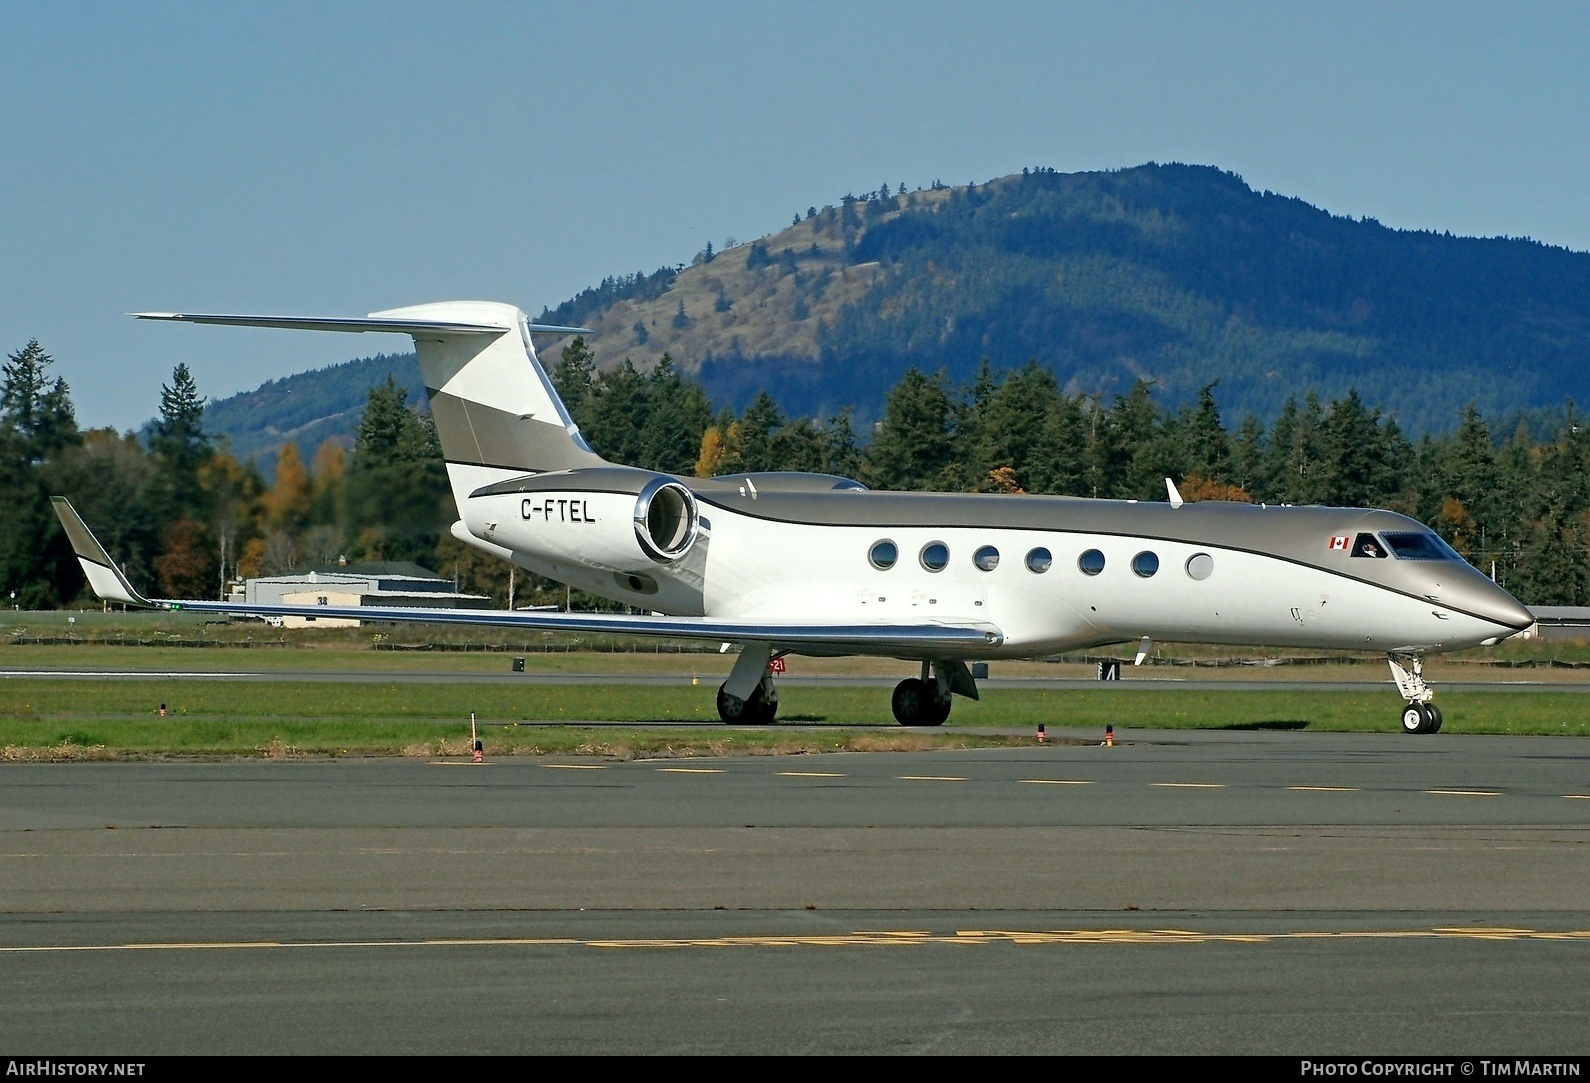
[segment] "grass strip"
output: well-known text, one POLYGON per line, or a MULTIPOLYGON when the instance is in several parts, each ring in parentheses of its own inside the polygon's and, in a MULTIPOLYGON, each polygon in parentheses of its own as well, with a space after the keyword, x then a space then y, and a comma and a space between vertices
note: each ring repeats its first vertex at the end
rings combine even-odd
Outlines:
MULTIPOLYGON (((980 703, 958 700, 951 723, 938 733, 910 733, 892 724, 886 690, 866 687, 793 687, 782 690, 780 724, 758 729, 724 727, 717 721, 711 686, 629 684, 522 685, 272 682, 173 679, 104 681, 13 678, 0 682, 0 759, 17 760, 200 755, 447 755, 468 753, 469 718, 473 711, 490 754, 573 753, 614 756, 801 752, 1029 743, 1036 726, 1088 730, 1262 729, 1392 733, 1397 727, 1398 701, 1387 692, 1186 689, 988 689, 980 703), (969 732, 972 727, 1012 729, 1004 735, 969 732)), ((1575 693, 1456 691, 1442 695, 1446 733, 1590 736, 1590 699, 1575 693)))

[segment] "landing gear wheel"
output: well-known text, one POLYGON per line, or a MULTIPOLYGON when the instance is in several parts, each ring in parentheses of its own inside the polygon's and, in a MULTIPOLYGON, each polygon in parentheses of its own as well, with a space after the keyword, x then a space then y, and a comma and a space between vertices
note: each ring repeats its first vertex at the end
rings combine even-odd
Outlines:
POLYGON ((717 696, 717 707, 720 718, 725 723, 754 725, 771 723, 776 715, 778 704, 777 690, 760 684, 748 699, 741 699, 727 692, 726 686, 720 686, 717 696))
POLYGON ((919 678, 908 678, 897 685, 892 695, 891 708, 898 723, 902 725, 935 726, 943 724, 949 716, 951 705, 950 699, 939 699, 932 684, 919 678))
POLYGON ((1405 706, 1401 716, 1402 731, 1409 734, 1420 734, 1433 733, 1439 730, 1442 721, 1439 709, 1430 704, 1418 703, 1410 703, 1405 706))

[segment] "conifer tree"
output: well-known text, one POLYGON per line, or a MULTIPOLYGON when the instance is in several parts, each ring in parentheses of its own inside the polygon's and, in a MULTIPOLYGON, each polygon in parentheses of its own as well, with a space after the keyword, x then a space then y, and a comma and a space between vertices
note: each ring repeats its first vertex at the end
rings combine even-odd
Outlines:
POLYGON ((51 379, 47 371, 54 360, 34 340, 8 358, 0 373, 0 505, 6 510, 0 517, 0 589, 17 592, 17 604, 25 608, 48 608, 76 589, 81 577, 48 504, 45 467, 82 442, 67 385, 62 378, 51 379))
POLYGON ((942 372, 931 379, 912 367, 890 391, 882 423, 863 456, 864 480, 876 488, 904 490, 933 488, 936 481, 955 465, 956 451, 954 443, 952 402, 942 372))

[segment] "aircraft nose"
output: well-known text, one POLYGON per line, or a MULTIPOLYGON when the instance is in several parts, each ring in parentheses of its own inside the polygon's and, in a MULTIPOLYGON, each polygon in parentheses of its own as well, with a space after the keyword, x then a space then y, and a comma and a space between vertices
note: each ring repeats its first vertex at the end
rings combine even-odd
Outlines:
POLYGON ((1453 600, 1464 609, 1479 617, 1510 629, 1510 634, 1526 630, 1536 622, 1533 614, 1507 591, 1480 573, 1476 573, 1471 582, 1463 584, 1457 592, 1458 597, 1453 600))

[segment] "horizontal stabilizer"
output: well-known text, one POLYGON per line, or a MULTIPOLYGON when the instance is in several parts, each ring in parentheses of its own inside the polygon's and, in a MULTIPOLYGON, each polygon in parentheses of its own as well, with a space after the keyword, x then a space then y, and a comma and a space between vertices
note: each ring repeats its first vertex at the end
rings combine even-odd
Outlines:
MULTIPOLYGON (((513 330, 509 325, 409 318, 379 317, 333 318, 275 316, 236 314, 197 314, 162 312, 131 313, 137 319, 200 324, 341 332, 381 332, 411 334, 438 333, 497 335, 513 330)), ((535 324, 526 324, 531 332, 563 334, 580 334, 593 333, 588 328, 535 324)))
POLYGON ((155 605, 133 589, 123 573, 115 564, 65 497, 52 497, 52 504, 92 589, 102 599, 146 607, 155 605))

